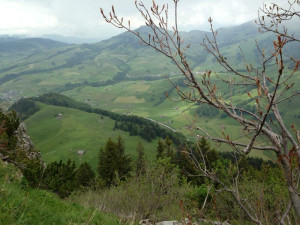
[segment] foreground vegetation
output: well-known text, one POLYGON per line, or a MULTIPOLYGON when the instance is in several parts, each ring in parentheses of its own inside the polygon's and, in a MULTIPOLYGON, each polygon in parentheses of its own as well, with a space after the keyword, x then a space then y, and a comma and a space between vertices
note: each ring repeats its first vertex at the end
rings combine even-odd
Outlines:
MULTIPOLYGON (((18 122, 14 113, 10 114, 1 113, 1 158, 16 165, 19 169, 1 162, 0 168, 1 189, 1 196, 5 199, 1 203, 2 211, 1 220, 11 223, 19 222, 24 220, 24 224, 36 223, 38 217, 42 217, 42 223, 64 224, 68 221, 75 223, 90 221, 102 224, 119 224, 118 220, 106 215, 102 215, 98 210, 117 215, 124 223, 147 218, 155 221, 180 219, 186 217, 193 221, 200 218, 209 221, 215 220, 222 221, 226 220, 233 224, 251 224, 244 212, 234 204, 234 199, 232 195, 219 191, 221 187, 217 183, 201 177, 196 165, 187 157, 186 152, 193 151, 198 160, 204 156, 205 162, 209 169, 214 171, 223 182, 229 184, 231 175, 239 174, 238 180, 240 187, 240 193, 247 198, 250 203, 257 205, 256 211, 260 213, 260 219, 266 223, 275 224, 277 220, 276 214, 285 210, 287 192, 283 191, 284 184, 282 171, 275 164, 257 159, 247 159, 236 154, 222 155, 210 147, 209 143, 203 138, 194 146, 190 145, 179 151, 168 137, 158 142, 155 152, 156 158, 153 165, 149 165, 145 156, 143 147, 141 143, 136 147, 138 157, 133 161, 125 153, 124 144, 121 138, 114 140, 108 139, 104 148, 99 151, 98 176, 86 162, 77 167, 72 161, 65 162, 59 161, 50 163, 45 167, 38 157, 33 158, 28 156, 18 145, 14 135, 18 122), (44 189, 55 193, 62 198, 67 197, 67 201, 77 203, 74 205, 60 200, 52 194, 37 189, 44 189), (58 210, 54 218, 48 214, 50 210, 58 210), (17 123, 8 123, 3 121, 16 121, 17 123), (10 141, 13 145, 7 145, 10 141), (64 215, 59 214, 64 211, 64 215)), ((289 220, 294 221, 294 213, 289 213, 289 220)))
POLYGON ((68 224, 92 224, 115 225, 122 224, 116 216, 102 213, 95 209, 78 205, 80 204, 69 203, 60 199, 59 197, 52 193, 46 191, 24 187, 22 183, 21 172, 14 167, 13 165, 5 164, 0 159, 0 194, 1 198, 0 205, 0 224, 6 225, 13 224, 59 224, 63 225, 68 224))

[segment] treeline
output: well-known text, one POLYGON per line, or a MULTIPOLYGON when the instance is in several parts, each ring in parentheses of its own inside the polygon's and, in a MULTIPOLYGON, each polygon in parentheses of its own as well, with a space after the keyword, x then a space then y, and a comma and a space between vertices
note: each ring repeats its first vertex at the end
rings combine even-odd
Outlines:
POLYGON ((31 109, 26 106, 32 105, 33 109, 37 107, 34 101, 36 101, 51 105, 59 106, 81 110, 90 113, 94 113, 111 118, 111 119, 115 120, 115 129, 119 129, 125 131, 130 132, 130 135, 135 136, 139 136, 146 140, 150 142, 157 137, 166 138, 168 135, 172 141, 178 146, 182 145, 186 143, 186 139, 183 134, 179 133, 175 133, 165 128, 160 127, 158 124, 144 118, 136 116, 127 115, 123 115, 106 110, 101 109, 97 108, 93 108, 85 103, 78 102, 66 96, 56 93, 48 93, 37 97, 23 99, 16 103, 14 105, 13 109, 18 112, 21 117, 26 119, 36 111, 31 109), (25 104, 25 106, 22 105, 25 104))
POLYGON ((18 112, 18 114, 21 120, 25 120, 35 113, 40 110, 39 108, 34 101, 26 98, 23 98, 16 102, 9 108, 9 111, 13 110, 14 111, 18 112))

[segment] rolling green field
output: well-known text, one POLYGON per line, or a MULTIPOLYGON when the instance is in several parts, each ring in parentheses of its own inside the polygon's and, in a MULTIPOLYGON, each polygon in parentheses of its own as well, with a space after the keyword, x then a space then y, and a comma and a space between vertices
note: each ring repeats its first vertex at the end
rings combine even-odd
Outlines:
POLYGON ((125 152, 135 160, 136 154, 136 147, 139 141, 141 141, 145 148, 145 153, 148 160, 152 161, 155 156, 156 147, 158 139, 153 141, 150 143, 137 136, 129 136, 129 133, 119 130, 113 130, 114 125, 114 121, 106 117, 102 117, 98 114, 88 113, 79 110, 61 107, 42 104, 39 104, 41 110, 36 113, 25 121, 30 135, 36 147, 41 153, 43 159, 47 162, 51 162, 57 160, 66 160, 69 158, 78 163, 85 161, 89 162, 95 170, 97 168, 98 156, 101 145, 104 146, 108 138, 116 139, 119 135, 124 139, 126 148, 125 152), (77 150, 84 150, 85 153, 82 157, 77 154, 77 150), (57 119, 56 115, 60 113, 63 115, 61 119, 57 119))

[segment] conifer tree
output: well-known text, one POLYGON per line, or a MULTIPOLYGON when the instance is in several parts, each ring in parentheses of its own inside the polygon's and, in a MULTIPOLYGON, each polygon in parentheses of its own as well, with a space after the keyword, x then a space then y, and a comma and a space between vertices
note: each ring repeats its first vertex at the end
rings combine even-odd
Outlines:
POLYGON ((99 176, 107 186, 108 186, 112 185, 115 179, 117 174, 119 179, 121 180, 125 180, 129 175, 132 169, 131 166, 131 159, 124 153, 125 151, 125 146, 123 141, 121 137, 118 137, 117 141, 113 142, 111 138, 109 138, 104 149, 102 147, 100 150, 99 157, 98 172, 99 176))
POLYGON ((120 180, 125 180, 128 175, 129 177, 130 172, 132 171, 131 162, 131 158, 127 155, 125 155, 125 144, 123 140, 119 135, 116 142, 116 161, 117 163, 116 170, 114 171, 118 172, 118 177, 119 175, 120 180))
POLYGON ((159 139, 157 148, 156 157, 157 160, 164 157, 165 151, 165 144, 163 140, 161 139, 159 139))
POLYGON ((168 137, 170 136, 167 136, 164 142, 165 142, 166 152, 166 156, 172 158, 173 158, 173 153, 171 145, 172 145, 172 140, 168 137))
POLYGON ((40 187, 44 189, 50 190, 56 193, 61 197, 66 197, 73 191, 77 188, 76 179, 76 169, 75 162, 68 159, 67 163, 63 163, 61 159, 59 162, 56 161, 49 164, 44 171, 40 187))
POLYGON ((121 154, 124 154, 125 148, 125 144, 122 138, 120 137, 122 136, 118 136, 117 139, 116 143, 116 147, 117 151, 121 154))
POLYGON ((145 159, 144 147, 141 142, 139 142, 137 148, 138 157, 136 163, 136 175, 138 176, 144 174, 145 174, 146 170, 145 159))
POLYGON ((88 186, 92 184, 92 182, 95 178, 95 173, 92 169, 90 165, 86 162, 85 162, 81 164, 77 170, 76 179, 77 177, 77 182, 78 186, 88 186))

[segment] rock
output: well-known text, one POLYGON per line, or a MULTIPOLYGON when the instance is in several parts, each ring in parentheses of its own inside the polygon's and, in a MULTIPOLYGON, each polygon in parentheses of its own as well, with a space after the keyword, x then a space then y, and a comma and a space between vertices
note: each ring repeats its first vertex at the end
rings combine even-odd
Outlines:
MULTIPOLYGON (((222 222, 218 221, 210 221, 210 224, 217 225, 232 225, 226 221, 222 222)), ((208 221, 207 220, 207 222, 208 222, 208 221)))
POLYGON ((18 139, 18 143, 17 144, 22 150, 29 151, 33 149, 34 149, 34 145, 31 140, 29 135, 27 134, 27 130, 26 126, 23 121, 19 126, 17 130, 15 131, 15 135, 16 135, 18 139))
POLYGON ((177 221, 163 221, 155 224, 158 225, 180 225, 182 224, 177 221))
POLYGON ((35 151, 33 142, 32 142, 30 137, 27 133, 27 129, 25 123, 23 122, 21 122, 18 128, 15 132, 14 135, 17 137, 18 141, 17 140, 17 145, 20 150, 25 151, 29 159, 41 159, 41 157, 40 152, 35 151))
POLYGON ((224 220, 223 225, 232 225, 226 221, 225 222, 224 220))
POLYGON ((139 221, 139 224, 142 225, 154 225, 154 223, 152 223, 149 219, 146 219, 139 221))

